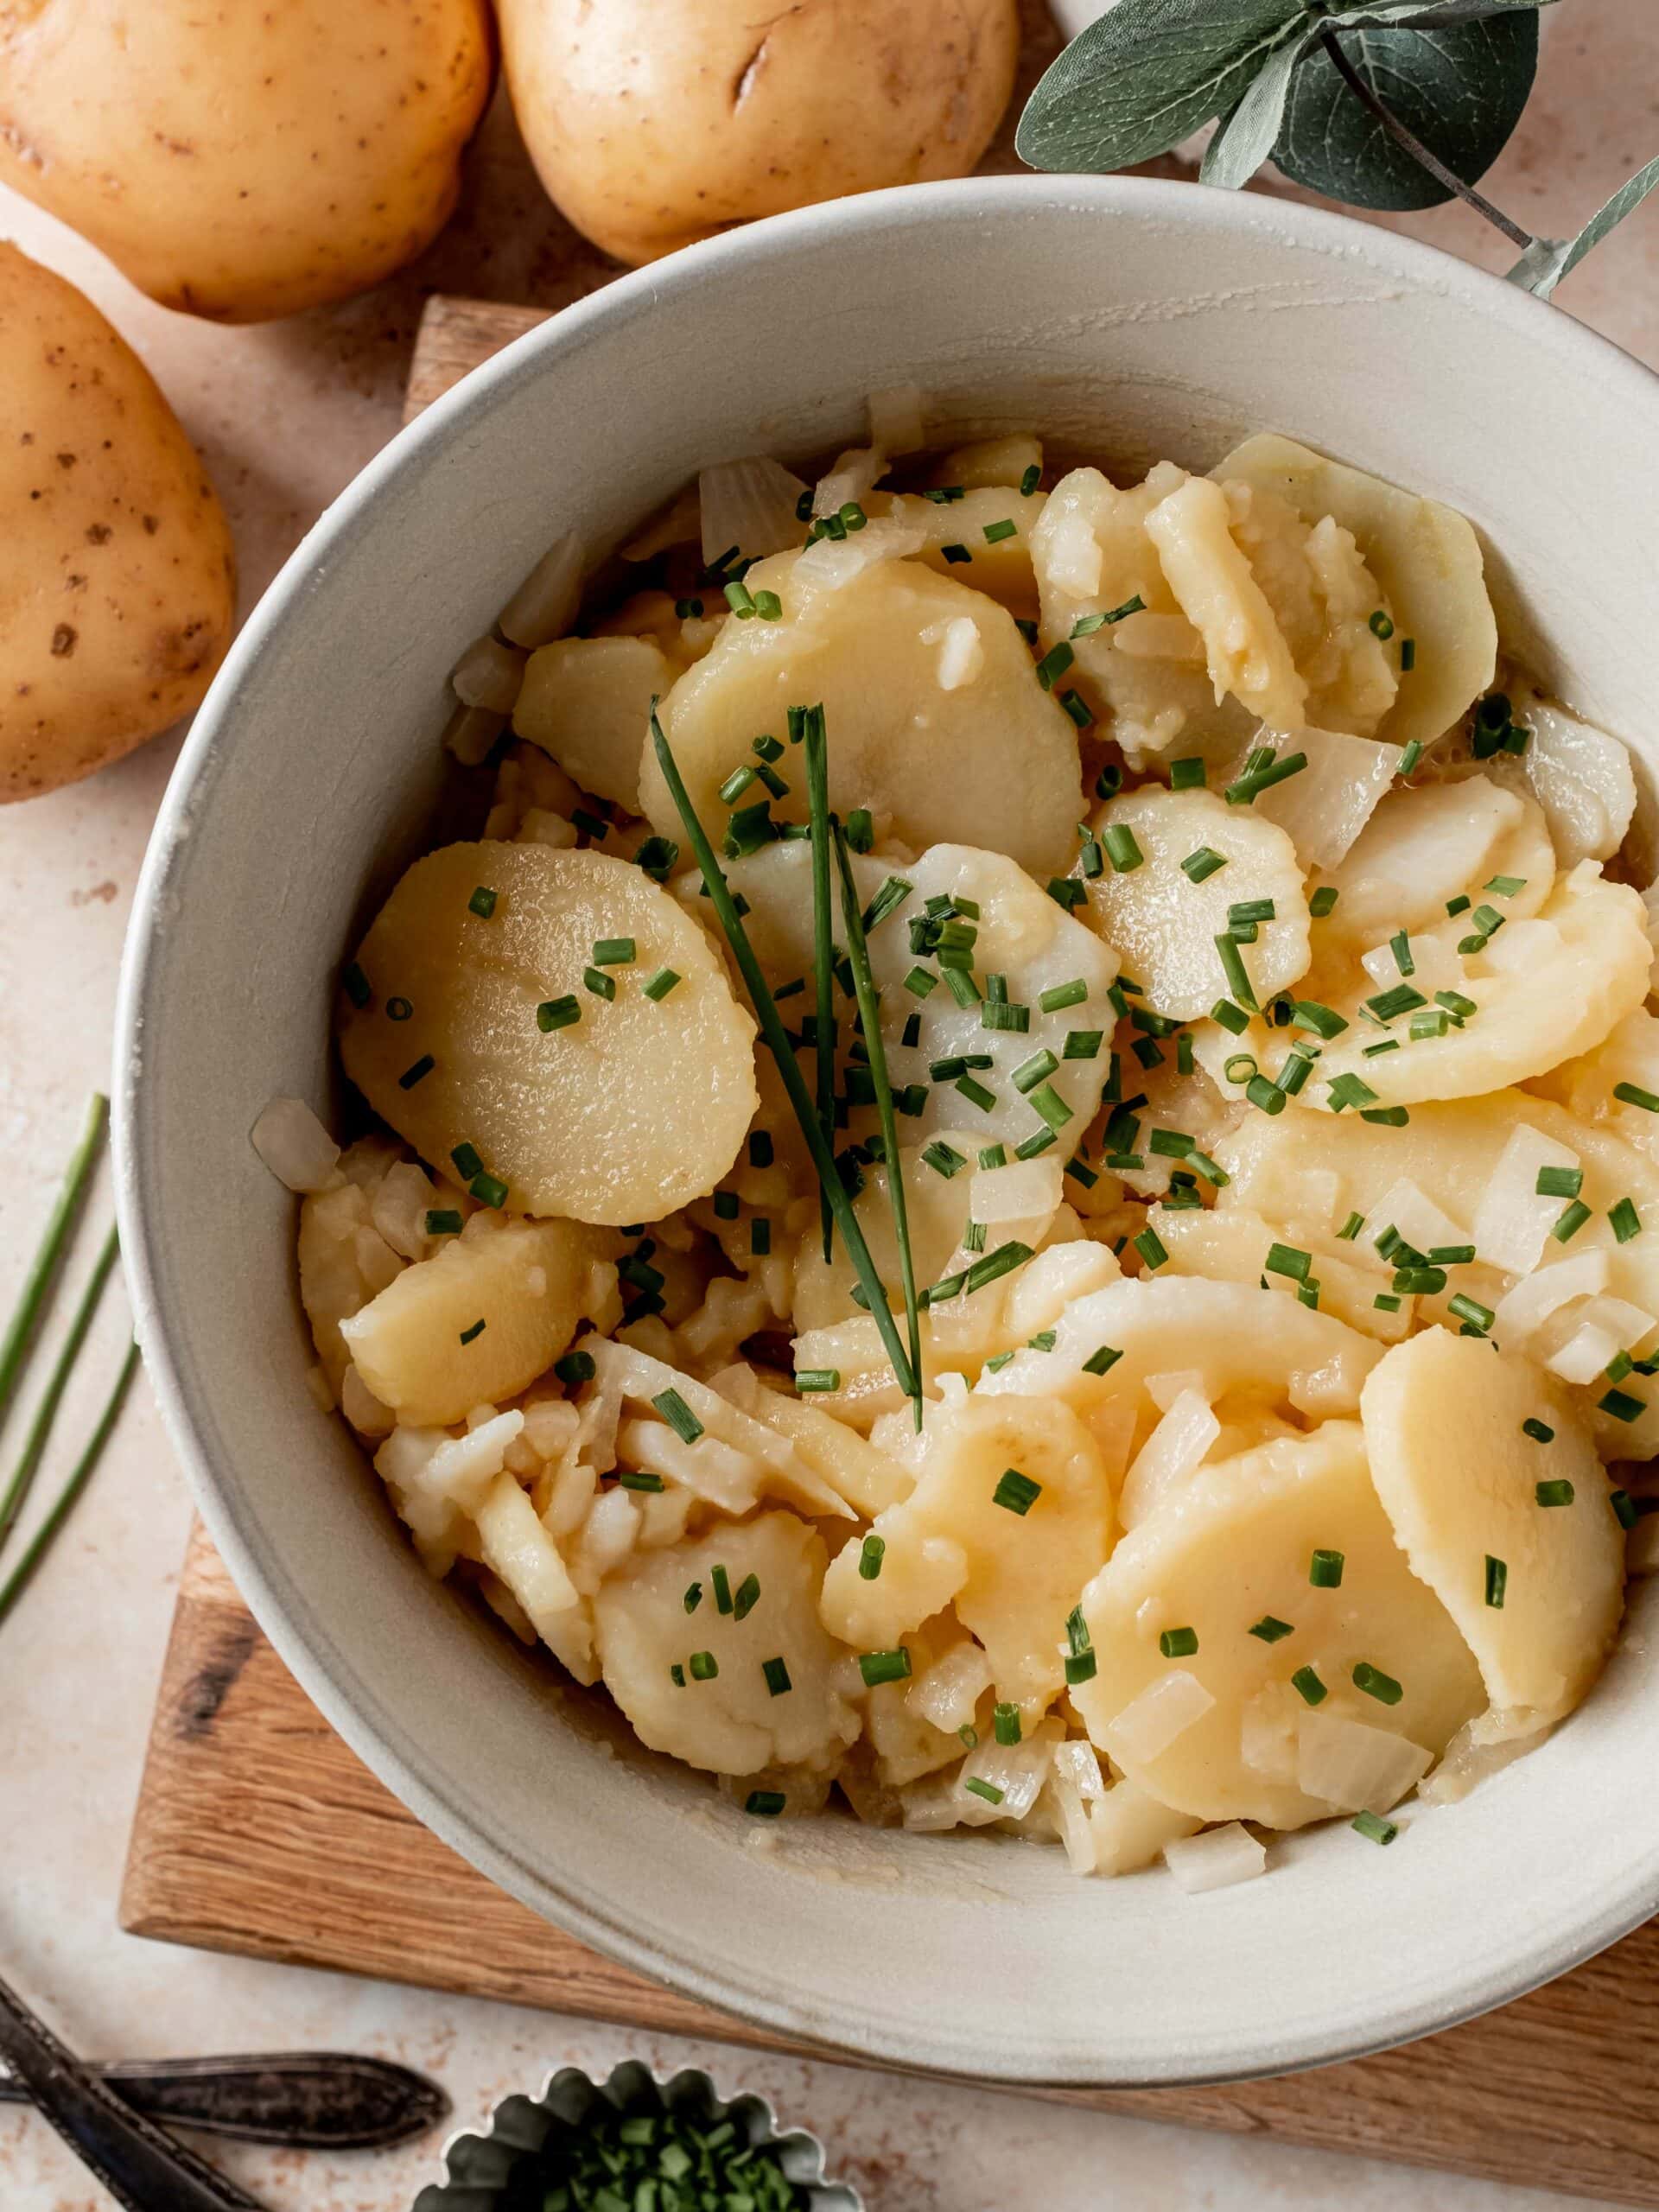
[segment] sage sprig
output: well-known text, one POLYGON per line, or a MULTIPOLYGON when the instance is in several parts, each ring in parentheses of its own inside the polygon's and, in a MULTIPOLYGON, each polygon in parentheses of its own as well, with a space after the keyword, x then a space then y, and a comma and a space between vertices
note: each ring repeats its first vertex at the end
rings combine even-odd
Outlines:
POLYGON ((1109 173, 1154 158, 1209 122, 1219 122, 1201 164, 1200 181, 1236 190, 1271 159, 1288 178, 1346 204, 1376 209, 1427 208, 1458 195, 1522 250, 1509 278, 1545 298, 1577 263, 1659 186, 1659 162, 1647 163, 1570 239, 1536 238, 1476 189, 1515 130, 1534 85, 1538 56, 1538 10, 1553 0, 1119 0, 1059 55, 1034 91, 1019 125, 1017 150, 1034 168, 1109 173))

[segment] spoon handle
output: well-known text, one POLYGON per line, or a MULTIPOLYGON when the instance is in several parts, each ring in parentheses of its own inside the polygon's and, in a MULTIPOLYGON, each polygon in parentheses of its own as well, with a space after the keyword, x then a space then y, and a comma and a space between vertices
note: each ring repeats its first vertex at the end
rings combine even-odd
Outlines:
MULTIPOLYGON (((162 2122, 244 2140, 319 2150, 376 2149, 404 2142, 437 2125, 449 2111, 448 2101, 436 2085, 408 2068, 373 2057, 332 2050, 124 2062, 89 2069, 128 2105, 162 2122)), ((29 2102, 29 2092, 22 2082, 0 2074, 0 2103, 29 2102)))
POLYGON ((127 2212, 265 2212, 260 2202, 168 2136, 154 2122, 130 2109, 92 2073, 85 2069, 0 1979, 0 2055, 39 2109, 127 2212))

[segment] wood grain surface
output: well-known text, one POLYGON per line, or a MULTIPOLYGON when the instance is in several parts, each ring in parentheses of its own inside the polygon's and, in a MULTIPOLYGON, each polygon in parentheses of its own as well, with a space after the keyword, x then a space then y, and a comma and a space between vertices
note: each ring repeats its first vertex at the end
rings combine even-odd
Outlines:
MULTIPOLYGON (((377 1976, 613 2022, 817 2056, 846 2056, 779 2037, 667 1990, 589 1950, 499 1891, 434 1837, 373 1777, 322 1719, 265 1640, 200 1528, 188 1555, 130 1845, 120 1918, 128 1931, 181 1943, 377 1976)), ((1659 2066, 1659 1921, 1569 1976, 1495 2014, 1393 2053, 1273 2082, 1195 2090, 1039 2093, 1086 2106, 1659 2209, 1659 2120, 1650 2084, 1659 2066)), ((439 296, 427 303, 410 373, 407 415, 413 416, 479 363, 544 318, 541 310, 439 296)))

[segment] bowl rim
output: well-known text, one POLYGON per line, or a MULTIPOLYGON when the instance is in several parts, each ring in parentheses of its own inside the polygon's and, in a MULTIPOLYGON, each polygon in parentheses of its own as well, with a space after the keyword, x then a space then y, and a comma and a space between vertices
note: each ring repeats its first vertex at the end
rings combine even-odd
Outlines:
POLYGON ((1355 2059, 1457 2025, 1570 1970, 1647 1920, 1659 1898, 1659 1842, 1640 1855, 1570 1934, 1520 1948, 1502 1974, 1466 1976, 1450 1992, 1354 2015, 1290 2060, 1268 2026, 1224 2068, 1169 2052, 1113 2072, 1058 2073, 1007 2060, 994 2075, 937 2052, 923 2063, 871 2024, 842 2024, 845 2040, 830 2044, 808 1992, 779 2001, 756 1993, 689 1928, 671 1949, 641 1940, 583 1889, 579 1869, 534 1867, 490 1831, 487 1809, 461 1802, 425 1743, 383 1709, 264 1539, 255 1515, 219 1484, 172 1334, 152 1254, 166 1234, 138 1166, 150 1143, 144 1039, 162 1016, 168 878, 192 830, 198 788, 231 736, 240 686, 315 590, 325 588, 334 556, 367 530, 380 493, 413 461, 455 439, 555 353, 573 352, 607 326, 648 317, 657 302, 715 283, 730 268, 787 260, 799 246, 838 237, 909 230, 945 214, 990 223, 1052 211, 1226 232, 1278 230, 1290 245, 1358 259, 1415 292, 1454 296, 1577 370, 1621 387, 1631 407, 1649 409, 1659 435, 1659 377, 1611 341, 1507 280, 1434 247, 1327 208, 1159 179, 1025 174, 902 186, 785 213, 702 242, 611 281, 508 344, 401 429, 332 502, 291 553, 245 622, 194 721, 167 785, 140 873, 118 979, 111 1087, 116 1205, 135 1326, 166 1430, 211 1538, 282 1661, 346 1743, 420 1821, 492 1881, 600 1953, 728 2014, 836 2055, 875 2057, 919 2075, 1030 2087, 1141 2088, 1249 2081, 1355 2059))

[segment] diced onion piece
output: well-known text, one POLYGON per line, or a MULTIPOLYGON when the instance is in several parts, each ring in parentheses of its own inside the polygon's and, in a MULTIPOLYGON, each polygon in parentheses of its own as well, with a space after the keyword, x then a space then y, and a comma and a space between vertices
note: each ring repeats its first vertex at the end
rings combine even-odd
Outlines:
POLYGON ((1281 755, 1305 753, 1307 765, 1300 772, 1257 794, 1252 810, 1287 831, 1304 868, 1332 868, 1342 861, 1395 781, 1403 748, 1375 740, 1307 727, 1283 733, 1263 728, 1251 741, 1252 746, 1270 745, 1281 755))
POLYGON ((824 537, 805 548, 796 563, 792 579, 797 589, 808 588, 815 594, 842 588, 878 564, 906 558, 921 550, 925 541, 922 531, 887 518, 875 518, 863 530, 840 540, 824 537))
POLYGON ((1048 1805, 1059 1828, 1060 1840, 1071 1871, 1080 1876, 1089 1876, 1096 1872, 1096 1841, 1087 1808, 1071 1783, 1057 1766, 1051 1774, 1048 1805))
POLYGON ((1494 1308, 1494 1333, 1501 1343, 1523 1343, 1557 1312, 1577 1298, 1592 1296, 1605 1289, 1610 1274, 1607 1250, 1597 1248, 1539 1268, 1520 1279, 1494 1308))
POLYGON ((711 563, 735 544, 744 558, 758 558, 798 545, 804 531, 796 509, 807 485, 772 459, 758 456, 717 464, 701 472, 698 480, 702 558, 711 563))
POLYGON ((969 617, 957 617, 944 624, 938 664, 938 681, 941 690, 951 691, 973 682, 982 671, 985 653, 976 623, 969 617))
POLYGON ((1548 1369, 1564 1380, 1577 1384, 1593 1382, 1622 1348, 1618 1338, 1606 1329, 1586 1321, 1561 1348, 1545 1360, 1548 1369))
POLYGON ((476 639, 461 656, 450 676, 453 692, 464 705, 502 715, 512 714, 521 687, 526 657, 524 652, 487 634, 476 639))
POLYGON ((435 1189, 423 1170, 413 1162, 399 1161, 389 1168, 374 1192, 371 1204, 371 1217, 374 1228, 396 1253, 410 1261, 423 1258, 429 1247, 424 1217, 435 1202, 435 1189))
POLYGON ((1125 1707, 1103 1731, 1109 1752, 1120 1749, 1136 1763, 1151 1762, 1215 1706, 1215 1698, 1198 1679, 1185 1669, 1173 1669, 1125 1707))
POLYGON ((1266 1866, 1266 1849, 1236 1821, 1185 1839, 1177 1839, 1164 1844, 1162 1855, 1166 1865, 1179 1886, 1190 1895, 1234 1885, 1264 1873, 1266 1866))
POLYGON ((846 450, 839 455, 832 468, 820 480, 815 488, 811 511, 815 518, 837 514, 849 503, 861 505, 886 473, 888 465, 887 454, 878 446, 846 450))
POLYGON ((1433 1763, 1431 1753, 1404 1737, 1340 1715, 1311 1711, 1302 1714, 1297 1727, 1297 1783, 1306 1794, 1349 1814, 1366 1809, 1378 1815, 1386 1813, 1419 1783, 1433 1763))
POLYGON ((442 1438, 410 1480, 410 1486, 444 1498, 469 1513, 476 1513, 495 1478, 503 1471, 507 1448, 522 1432, 524 1416, 515 1409, 491 1416, 459 1439, 442 1438))
POLYGON ((1618 1297, 1600 1295, 1585 1311, 1582 1319, 1612 1333, 1623 1349, 1635 1352, 1643 1349, 1647 1337, 1656 1325, 1655 1315, 1632 1302, 1618 1297))
MULTIPOLYGON (((1464 1726, 1452 1738, 1441 1761, 1419 1787, 1420 1800, 1427 1803, 1440 1805, 1459 1802, 1475 1788, 1537 1746, 1550 1732, 1548 1727, 1515 1733, 1516 1719, 1500 1710, 1482 1714, 1464 1726)), ((1650 1529, 1659 1525, 1650 1519, 1638 1526, 1650 1529)))
POLYGON ((1056 1775, 1063 1778, 1084 1803, 1093 1802, 1105 1796, 1106 1786, 1096 1752, 1087 1738, 1073 1738, 1057 1745, 1052 1757, 1056 1775))
POLYGON ((370 1390, 353 1364, 345 1370, 340 1395, 340 1408, 348 1422, 362 1435, 378 1438, 390 1436, 396 1425, 396 1414, 370 1390))
POLYGON ((498 628, 512 645, 532 651, 567 633, 578 610, 585 563, 581 541, 571 532, 556 539, 504 606, 498 619, 498 628))
POLYGON ((1162 1804, 1126 1777, 1116 1781, 1090 1809, 1090 1823, 1096 1846, 1096 1872, 1104 1876, 1120 1876, 1152 1864, 1170 1840, 1192 1835, 1201 1823, 1162 1804))
POLYGON ((336 1174, 340 1149, 308 1104, 296 1098, 276 1098, 267 1103, 250 1131, 251 1145, 264 1163, 290 1191, 302 1193, 317 1192, 328 1187, 336 1174))
POLYGON ((926 443, 924 407, 925 396, 920 387, 912 384, 870 393, 868 404, 871 442, 891 454, 902 454, 920 450, 926 443))
POLYGON ((1220 1425, 1208 1402, 1197 1389, 1183 1389, 1152 1432, 1128 1471, 1120 1503, 1120 1516, 1124 1529, 1133 1529, 1178 1494, 1183 1483, 1202 1463, 1220 1433, 1220 1425))
POLYGON ((979 1700, 992 1685, 992 1672, 987 1655, 976 1643, 961 1642, 928 1669, 911 1687, 906 1696, 906 1709, 943 1731, 952 1732, 972 1722, 979 1700))
POLYGON ((486 760, 505 727, 506 718, 504 715, 464 705, 458 705, 443 734, 442 745, 462 766, 477 766, 486 760))
POLYGON ((1041 1737, 1032 1737, 1011 1747, 985 1740, 964 1760, 957 1777, 957 1821, 960 1825, 982 1826, 1001 1820, 1020 1820, 1030 1811, 1050 1771, 1053 1745, 1041 1737), (971 1779, 1002 1794, 994 1801, 966 1787, 971 1779))
POLYGON ((1544 1166, 1573 1168, 1581 1165, 1577 1153, 1527 1124, 1516 1127, 1499 1158, 1482 1195, 1471 1230, 1479 1257, 1512 1274, 1526 1274, 1537 1266, 1565 1201, 1536 1192, 1538 1171, 1544 1166))

